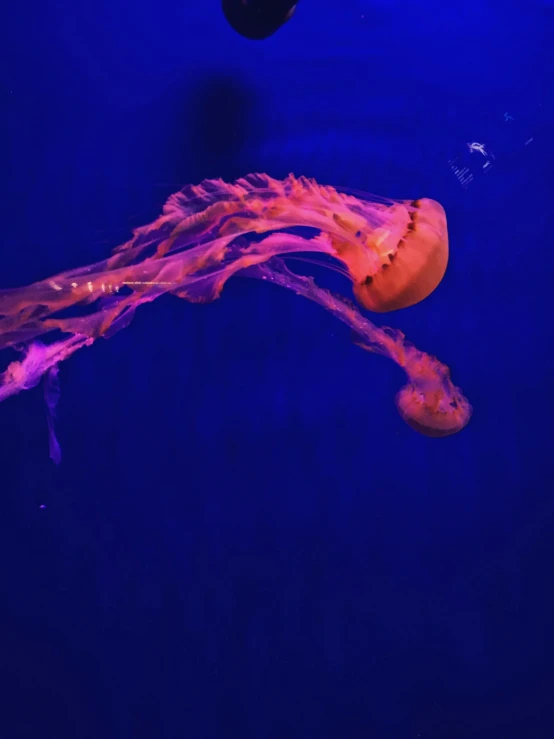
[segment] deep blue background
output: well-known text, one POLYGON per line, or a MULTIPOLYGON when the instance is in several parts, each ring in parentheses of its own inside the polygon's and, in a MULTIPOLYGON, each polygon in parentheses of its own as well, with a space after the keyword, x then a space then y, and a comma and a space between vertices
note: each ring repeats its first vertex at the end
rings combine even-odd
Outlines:
POLYGON ((0 693, 0 739, 477 739, 554 737, 554 432, 552 105, 554 55, 552 3, 430 1, 302 0, 293 21, 265 43, 246 42, 227 27, 216 0, 58 0, 46 3, 30 0, 4 8, 0 36, 2 233, 0 286, 16 286, 103 258, 137 226, 156 218, 167 195, 185 183, 263 170, 278 178, 292 172, 389 197, 435 197, 448 208, 452 260, 442 285, 421 305, 381 318, 446 363, 474 406, 474 418, 463 433, 440 441, 419 436, 402 423, 392 401, 404 378, 399 368, 352 345, 347 330, 317 306, 273 286, 236 278, 217 302, 202 307, 167 297, 141 309, 129 329, 78 354, 63 366, 58 429, 65 459, 58 469, 48 460, 45 413, 40 388, 11 399, 0 408, 0 671, 7 684, 0 693), (464 193, 448 168, 448 159, 476 139, 502 152, 487 179, 464 193), (522 134, 505 141, 504 111, 523 119, 522 134))

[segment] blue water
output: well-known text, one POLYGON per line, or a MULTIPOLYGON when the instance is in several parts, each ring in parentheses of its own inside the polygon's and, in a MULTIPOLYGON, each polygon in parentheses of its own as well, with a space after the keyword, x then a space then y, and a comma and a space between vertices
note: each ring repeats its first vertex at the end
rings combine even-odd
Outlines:
POLYGON ((7 685, 0 694, 0 739, 551 739, 554 734, 554 502, 554 334, 551 326, 554 265, 552 226, 554 15, 553 3, 530 2, 301 0, 292 21, 265 42, 247 42, 227 27, 216 0, 59 1, 29 1, 4 9, 0 37, 1 210, 0 287, 18 286, 103 258, 137 226, 156 218, 166 197, 185 183, 262 171, 281 178, 291 171, 327 183, 399 198, 435 197, 447 208, 452 256, 444 281, 427 300, 409 309, 377 318, 447 364, 475 409, 472 421, 460 434, 440 440, 419 436, 401 421, 392 400, 405 379, 397 367, 352 345, 348 330, 315 304, 261 282, 235 278, 215 303, 195 306, 169 296, 140 309, 129 329, 76 355, 62 366, 58 429, 65 459, 57 469, 48 458, 45 411, 40 388, 10 399, 0 407, 0 665, 7 685), (484 143, 496 157, 485 175, 467 152, 467 142, 484 143), (477 168, 465 190, 448 162, 464 160, 477 168))

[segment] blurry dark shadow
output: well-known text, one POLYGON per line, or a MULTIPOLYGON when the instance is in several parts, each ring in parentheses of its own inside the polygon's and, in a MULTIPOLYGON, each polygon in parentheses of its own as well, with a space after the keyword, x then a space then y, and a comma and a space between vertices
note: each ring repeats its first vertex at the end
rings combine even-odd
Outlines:
POLYGON ((259 128, 256 124, 257 101, 254 93, 239 80, 230 76, 218 76, 199 81, 191 93, 188 106, 191 152, 197 167, 207 166, 227 169, 236 165, 245 151, 259 137, 259 128))
POLYGON ((221 177, 225 179, 233 179, 249 172, 255 158, 262 131, 262 125, 258 95, 242 81, 230 74, 216 72, 202 76, 189 87, 171 86, 148 114, 151 123, 145 122, 149 130, 144 138, 150 141, 159 141, 164 150, 157 155, 154 167, 166 181, 169 174, 173 184, 196 183, 205 178, 221 177), (152 124, 157 135, 152 136, 152 124))

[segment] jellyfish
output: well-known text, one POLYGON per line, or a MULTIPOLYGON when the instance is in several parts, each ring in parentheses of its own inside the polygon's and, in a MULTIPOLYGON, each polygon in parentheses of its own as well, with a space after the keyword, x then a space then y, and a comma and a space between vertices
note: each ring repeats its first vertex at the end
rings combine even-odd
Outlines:
POLYGON ((317 286, 313 279, 294 274, 282 260, 302 253, 304 258, 340 272, 353 283, 353 294, 362 307, 380 313, 414 305, 432 292, 442 279, 448 260, 448 239, 445 212, 435 200, 393 201, 343 192, 310 179, 289 175, 283 182, 258 173, 231 183, 210 179, 170 195, 158 220, 135 230, 130 240, 116 248, 111 256, 98 263, 59 274, 25 287, 0 291, 0 350, 13 346, 22 350, 22 358, 12 362, 0 376, 0 400, 35 386, 45 377, 51 457, 58 462, 61 455, 54 431, 55 408, 59 397, 58 365, 77 350, 93 344, 99 337, 109 338, 129 324, 138 306, 167 293, 196 303, 218 299, 227 280, 236 274, 268 280, 320 304, 351 327, 361 348, 390 357, 406 371, 408 382, 395 398, 401 417, 414 429, 427 436, 445 436, 461 430, 468 423, 472 409, 460 390, 452 384, 447 366, 411 346, 400 331, 377 328, 347 300, 317 286), (298 234, 298 227, 309 228, 308 236, 298 234))
POLYGON ((222 6, 223 12, 228 22, 235 31, 246 38, 253 40, 264 40, 273 34, 293 16, 296 8, 297 0, 222 0, 222 6))
MULTIPOLYGON (((448 232, 444 208, 434 200, 394 201, 375 197, 360 199, 331 187, 319 185, 315 180, 291 175, 282 182, 263 175, 252 175, 229 185, 221 180, 204 182, 200 186, 187 188, 171 197, 166 205, 160 226, 175 224, 170 236, 161 246, 162 251, 172 248, 179 239, 203 222, 210 229, 216 219, 222 236, 251 232, 259 233, 299 226, 311 227, 321 233, 310 245, 310 251, 324 252, 341 263, 344 274, 352 281, 355 297, 364 308, 376 312, 386 312, 411 306, 426 298, 438 285, 444 276, 448 261, 448 232)), ((137 241, 131 240, 122 250, 135 247, 137 241)), ((285 245, 285 239, 276 239, 272 243, 285 245)), ((134 234, 140 238, 144 232, 140 229, 134 234)))
POLYGON ((410 427, 426 436, 435 437, 449 436, 460 431, 467 425, 472 413, 472 408, 460 389, 453 385, 448 368, 433 356, 424 353, 405 340, 405 336, 401 331, 389 328, 378 328, 367 319, 347 300, 317 286, 312 278, 297 275, 290 271, 281 260, 274 258, 268 263, 245 270, 245 276, 260 277, 280 286, 288 288, 324 307, 352 329, 356 344, 367 351, 386 356, 400 366, 406 372, 408 383, 397 393, 395 401, 400 415, 410 427))

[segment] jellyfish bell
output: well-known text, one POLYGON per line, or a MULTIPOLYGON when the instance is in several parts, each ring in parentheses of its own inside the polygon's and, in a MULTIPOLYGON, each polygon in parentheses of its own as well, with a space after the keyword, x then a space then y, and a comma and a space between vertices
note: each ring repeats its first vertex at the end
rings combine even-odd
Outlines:
POLYGON ((472 414, 471 406, 463 395, 457 388, 453 388, 453 393, 441 393, 436 386, 429 393, 423 392, 415 384, 407 384, 397 394, 395 400, 397 408, 403 420, 414 430, 425 436, 438 438, 456 434, 466 426, 472 414))
POLYGON ((230 26, 242 36, 251 40, 263 40, 272 35, 293 16, 298 0, 222 0, 222 6, 223 12, 230 26))
POLYGON ((376 312, 388 312, 411 306, 426 298, 441 282, 448 264, 448 235, 446 215, 442 206, 434 200, 424 198, 399 205, 391 210, 391 223, 385 223, 371 234, 369 248, 376 251, 379 261, 365 276, 359 275, 361 264, 357 269, 351 270, 354 281, 353 291, 359 303, 367 309, 376 312))

